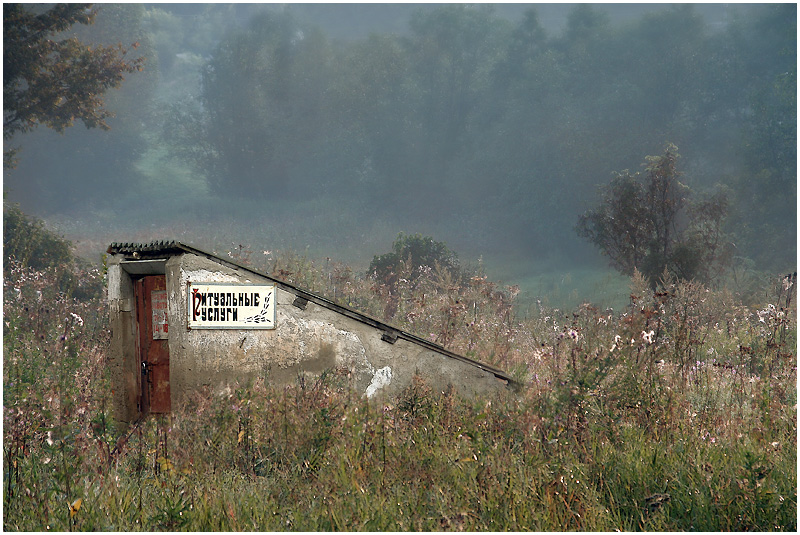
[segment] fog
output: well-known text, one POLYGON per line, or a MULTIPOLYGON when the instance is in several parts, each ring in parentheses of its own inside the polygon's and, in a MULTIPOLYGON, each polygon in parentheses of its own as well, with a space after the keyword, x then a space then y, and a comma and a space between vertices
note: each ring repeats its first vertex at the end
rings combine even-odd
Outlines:
POLYGON ((420 233, 446 243, 465 264, 483 264, 490 279, 521 286, 526 299, 566 305, 586 300, 609 306, 624 302, 626 279, 612 271, 598 250, 575 234, 578 217, 598 202, 598 188, 623 169, 639 170, 646 156, 660 154, 668 141, 679 147, 681 181, 700 194, 721 186, 729 192, 730 211, 726 228, 739 270, 774 273, 796 271, 796 4, 593 4, 423 5, 403 4, 103 4, 94 25, 65 31, 88 43, 139 43, 136 53, 146 57, 145 71, 128 75, 121 88, 107 92, 105 103, 116 115, 108 132, 76 125, 61 135, 42 127, 4 142, 20 149, 18 167, 4 171, 4 196, 75 242, 80 253, 96 261, 109 242, 175 239, 222 254, 241 245, 257 256, 287 248, 315 259, 331 258, 364 271, 374 255, 387 252, 398 233, 420 233))

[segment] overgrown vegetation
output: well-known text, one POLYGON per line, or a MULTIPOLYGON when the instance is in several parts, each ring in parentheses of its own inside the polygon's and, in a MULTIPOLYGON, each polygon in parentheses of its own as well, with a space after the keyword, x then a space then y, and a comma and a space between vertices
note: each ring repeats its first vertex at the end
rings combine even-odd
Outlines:
MULTIPOLYGON (((630 305, 622 311, 599 310, 588 303, 570 312, 542 307, 528 319, 513 314, 514 289, 500 288, 478 274, 456 291, 448 270, 424 271, 415 288, 401 286, 393 321, 473 357, 509 368, 529 385, 521 395, 467 400, 444 388, 417 380, 398 398, 366 400, 351 389, 345 371, 335 370, 288 385, 272 384, 269 375, 221 394, 210 391, 196 392, 168 418, 151 418, 123 430, 110 419, 109 387, 104 375, 108 337, 104 303, 100 299, 78 300, 57 288, 52 269, 37 270, 7 257, 4 276, 4 327, 3 526, 5 530, 260 530, 492 530, 696 530, 797 530, 796 277, 779 277, 757 294, 758 306, 746 306, 732 293, 668 277, 654 290, 637 270, 631 278, 630 305)), ((302 256, 283 254, 269 260, 274 274, 366 311, 384 312, 386 299, 378 282, 339 264, 315 265, 302 256)), ((251 263, 249 252, 241 247, 233 256, 251 263)), ((102 274, 96 271, 81 275, 100 281, 102 274)))
POLYGON ((415 281, 421 277, 426 269, 430 269, 437 266, 448 271, 454 276, 459 276, 460 268, 457 255, 448 248, 446 244, 435 240, 431 236, 407 235, 401 232, 393 244, 391 252, 375 256, 369 266, 368 272, 373 274, 383 283, 396 282, 397 275, 402 269, 404 263, 410 263, 412 280, 415 281))
POLYGON ((61 237, 46 229, 41 220, 27 215, 16 205, 4 202, 3 209, 3 233, 4 267, 6 260, 16 261, 23 266, 41 269, 69 265, 74 261, 70 249, 70 244, 61 237))
POLYGON ((85 260, 81 260, 72 252, 70 243, 54 232, 46 228, 43 221, 22 212, 18 205, 3 202, 3 268, 5 274, 16 268, 30 268, 39 272, 51 273, 59 290, 78 298, 86 299, 99 297, 103 291, 102 282, 95 277, 85 275, 92 270, 85 260))

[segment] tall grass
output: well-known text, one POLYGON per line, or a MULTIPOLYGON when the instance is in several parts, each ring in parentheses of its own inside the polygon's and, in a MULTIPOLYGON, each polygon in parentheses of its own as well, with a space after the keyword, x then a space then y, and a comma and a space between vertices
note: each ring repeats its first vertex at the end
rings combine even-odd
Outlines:
MULTIPOLYGON (((272 383, 269 374, 221 396, 198 390, 168 417, 146 419, 123 430, 110 420, 109 384, 104 374, 108 341, 106 313, 100 298, 76 298, 58 289, 55 270, 37 270, 9 262, 4 279, 4 414, 3 467, 4 530, 74 530, 538 530, 797 530, 796 286, 793 278, 777 278, 750 307, 729 292, 666 279, 654 293, 638 275, 631 280, 630 305, 616 312, 585 304, 568 311, 539 306, 523 319, 515 312, 516 289, 493 284, 479 270, 462 282, 435 268, 415 284, 401 282, 391 291, 343 265, 285 253, 253 254, 243 248, 230 255, 477 359, 506 368, 529 385, 522 394, 465 400, 446 387, 415 380, 399 397, 367 400, 348 388, 347 370, 333 369, 317 377, 300 376, 290 385, 272 383)), ((99 272, 82 272, 75 277, 101 279, 99 272)))

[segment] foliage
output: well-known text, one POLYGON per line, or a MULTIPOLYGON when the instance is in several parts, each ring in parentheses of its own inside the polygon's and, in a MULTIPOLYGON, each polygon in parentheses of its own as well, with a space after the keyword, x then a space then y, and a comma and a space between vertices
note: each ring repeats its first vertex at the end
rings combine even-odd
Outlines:
MULTIPOLYGON (((730 229, 738 262, 755 261, 757 270, 792 271, 796 255, 795 123, 796 5, 712 6, 690 5, 649 7, 621 22, 613 6, 577 6, 558 8, 567 20, 563 30, 551 29, 551 8, 444 6, 371 8, 353 20, 392 10, 396 31, 336 39, 330 26, 315 27, 306 21, 321 13, 342 15, 344 8, 244 5, 144 6, 104 5, 92 26, 74 25, 69 34, 87 43, 98 37, 139 43, 148 60, 146 71, 105 94, 106 107, 118 112, 108 133, 70 129, 65 137, 41 128, 19 141, 37 155, 6 176, 6 185, 14 199, 38 214, 68 214, 96 227, 150 210, 146 220, 168 213, 201 235, 217 231, 219 220, 242 222, 235 234, 256 226, 303 228, 312 247, 329 247, 334 240, 359 244, 364 232, 377 241, 408 227, 443 237, 469 231, 470 243, 483 254, 510 250, 532 262, 582 264, 592 247, 573 233, 574 220, 595 200, 596 174, 636 166, 640 157, 668 139, 681 146, 693 189, 706 190, 719 183, 729 187, 730 229), (287 224, 272 217, 277 211, 306 215, 287 224), (229 217, 233 209, 249 217, 229 217)), ((371 255, 367 245, 357 252, 368 263, 371 255)))
POLYGON ((752 21, 737 23, 735 31, 742 37, 736 42, 737 52, 755 75, 764 77, 764 83, 750 93, 747 102, 748 120, 742 135, 742 155, 746 171, 736 178, 734 185, 736 209, 733 222, 738 230, 737 245, 759 263, 768 262, 775 264, 775 269, 792 270, 797 258, 796 217, 789 215, 796 211, 797 114, 796 47, 783 46, 778 53, 765 56, 762 51, 784 37, 797 34, 796 6, 773 5, 763 11, 752 21), (767 27, 771 27, 769 34, 761 34, 767 27))
POLYGON ((201 151, 199 163, 207 172, 211 188, 216 191, 252 195, 253 193, 285 196, 296 176, 296 166, 300 165, 319 132, 321 113, 326 104, 325 92, 329 53, 324 35, 317 29, 302 26, 289 15, 264 12, 252 20, 245 29, 232 32, 226 40, 217 47, 212 59, 202 70, 202 103, 207 112, 204 141, 211 148, 201 151))
MULTIPOLYGON (((38 518, 42 531, 50 524, 62 530, 73 529, 82 515, 93 507, 87 503, 81 508, 81 498, 88 498, 83 491, 82 479, 87 474, 98 475, 111 461, 115 429, 108 410, 110 391, 105 379, 107 338, 105 306, 97 295, 79 300, 61 289, 60 266, 37 269, 24 266, 16 260, 7 260, 4 265, 3 402, 4 529, 21 529, 8 523, 9 517, 19 514, 38 518), (23 501, 34 508, 26 511, 23 501)), ((70 274, 80 278, 77 285, 91 287, 102 284, 102 275, 95 269, 70 274)))
POLYGON ((447 247, 445 243, 436 241, 431 236, 423 236, 419 234, 407 235, 401 232, 393 243, 391 252, 375 256, 369 266, 368 272, 374 274, 379 281, 387 282, 391 279, 396 279, 398 273, 402 271, 401 263, 410 262, 412 282, 416 281, 423 273, 425 269, 430 270, 437 266, 450 271, 453 276, 457 276, 460 270, 457 255, 447 247))
POLYGON ((726 195, 720 191, 704 200, 691 204, 689 188, 680 183, 676 163, 678 158, 677 147, 669 143, 662 156, 649 156, 646 160, 646 177, 643 184, 639 174, 626 171, 617 175, 603 191, 601 204, 580 217, 577 227, 578 234, 596 245, 604 255, 609 257, 612 266, 624 274, 631 275, 638 269, 655 286, 659 277, 666 273, 688 280, 697 279, 708 283, 717 280, 730 260, 730 246, 726 243, 722 228, 727 212, 728 201, 726 195))
POLYGON ((80 299, 95 298, 102 294, 102 281, 87 275, 91 270, 76 258, 72 251, 72 244, 46 228, 40 219, 29 216, 22 212, 18 206, 4 203, 3 220, 3 266, 4 272, 11 270, 15 267, 50 271, 56 279, 58 289, 80 299))
MULTIPOLYGON (((143 58, 126 61, 125 57, 129 51, 120 45, 112 47, 99 46, 95 47, 87 46, 73 37, 57 41, 52 38, 77 23, 92 24, 96 13, 86 4, 59 4, 41 13, 20 4, 3 4, 4 60, 4 139, 8 140, 18 133, 29 131, 40 123, 59 132, 73 125, 75 119, 81 119, 87 128, 97 127, 109 129, 106 119, 112 115, 104 106, 102 98, 107 89, 118 87, 124 79, 124 74, 142 70, 143 58)), ((4 154, 4 162, 8 160, 9 155, 4 154)))
POLYGON ((447 248, 446 244, 434 240, 430 237, 417 234, 407 236, 401 232, 393 244, 392 252, 374 256, 367 271, 379 284, 379 292, 387 297, 387 305, 383 315, 388 319, 395 315, 400 302, 408 291, 414 292, 421 278, 440 279, 445 278, 452 284, 461 285, 464 276, 459 265, 457 255, 447 248))
POLYGON ((35 154, 36 158, 20 157, 17 166, 5 172, 5 190, 31 212, 45 217, 55 213, 72 213, 84 218, 99 213, 122 199, 135 205, 140 202, 131 195, 141 195, 146 183, 138 164, 151 143, 150 123, 158 75, 158 61, 154 54, 153 44, 142 24, 143 5, 134 4, 107 4, 93 8, 94 16, 90 25, 75 24, 50 38, 59 41, 72 39, 93 51, 116 48, 118 42, 138 43, 138 48, 129 50, 121 60, 127 63, 140 62, 135 76, 125 76, 124 83, 95 96, 102 100, 104 112, 109 114, 103 121, 111 128, 70 128, 60 132, 50 128, 37 128, 14 136, 14 140, 26 154, 35 154), (140 61, 146 56, 146 65, 140 61))
POLYGON ((10 261, 17 261, 23 266, 41 270, 47 268, 70 264, 73 259, 70 250, 70 243, 45 228, 41 220, 27 215, 16 205, 4 203, 3 220, 3 235, 4 267, 10 261))

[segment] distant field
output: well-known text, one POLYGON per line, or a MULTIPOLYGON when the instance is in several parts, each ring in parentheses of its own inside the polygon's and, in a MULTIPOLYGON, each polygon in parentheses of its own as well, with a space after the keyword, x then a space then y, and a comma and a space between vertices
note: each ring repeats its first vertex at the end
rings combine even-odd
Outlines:
MULTIPOLYGON (((258 216, 255 202, 243 209, 244 216, 233 219, 210 215, 207 221, 197 221, 191 213, 172 210, 159 210, 157 204, 142 207, 142 213, 99 213, 82 221, 65 218, 52 220, 51 226, 72 241, 79 256, 96 263, 111 241, 143 241, 175 239, 226 255, 240 246, 257 268, 267 260, 265 252, 274 254, 282 250, 290 250, 323 264, 326 258, 347 264, 357 270, 365 271, 373 256, 389 251, 398 231, 419 232, 439 240, 448 229, 439 232, 403 226, 379 219, 366 226, 346 210, 339 212, 326 211, 316 201, 281 212, 269 206, 258 216), (311 214, 303 218, 297 214, 311 214)), ((482 254, 480 244, 474 244, 473 257, 456 249, 463 264, 473 266, 481 265, 490 279, 507 286, 519 285, 520 293, 516 300, 519 313, 524 315, 539 302, 550 307, 566 309, 588 302, 600 307, 619 309, 628 303, 628 279, 605 267, 596 259, 587 267, 550 259, 546 261, 521 257, 510 244, 507 251, 482 254)))
POLYGON ((524 314, 531 307, 536 307, 538 302, 549 307, 567 310, 574 308, 583 303, 590 303, 602 309, 609 308, 620 311, 629 301, 629 293, 630 279, 610 269, 567 267, 561 271, 554 271, 552 266, 537 266, 533 264, 526 265, 518 261, 503 265, 502 259, 486 259, 486 269, 494 280, 500 280, 507 284, 520 286, 520 293, 517 299, 520 313, 524 314), (538 271, 543 268, 548 271, 538 271))

